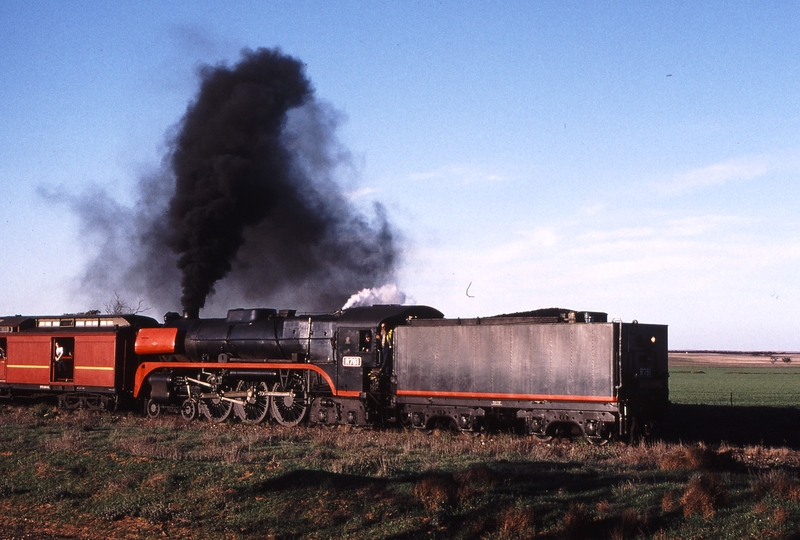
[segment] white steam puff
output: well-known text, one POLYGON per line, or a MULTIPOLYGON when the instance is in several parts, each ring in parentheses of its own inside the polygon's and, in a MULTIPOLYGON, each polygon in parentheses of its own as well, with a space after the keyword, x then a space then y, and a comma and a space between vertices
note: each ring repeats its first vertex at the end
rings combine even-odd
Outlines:
POLYGON ((403 304, 406 300, 406 296, 403 292, 399 290, 396 284, 392 283, 375 288, 366 288, 352 295, 341 309, 348 309, 354 307, 361 307, 379 304, 403 304))

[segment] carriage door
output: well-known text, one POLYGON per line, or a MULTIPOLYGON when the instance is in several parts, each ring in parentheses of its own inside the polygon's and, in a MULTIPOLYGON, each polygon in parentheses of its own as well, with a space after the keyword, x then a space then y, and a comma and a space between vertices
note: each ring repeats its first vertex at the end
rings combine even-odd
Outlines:
POLYGON ((75 337, 56 337, 52 338, 51 351, 52 364, 51 373, 53 382, 72 382, 74 374, 74 361, 75 337))
POLYGON ((7 359, 6 355, 7 345, 7 338, 3 337, 0 340, 0 380, 6 380, 6 367, 7 359))
POLYGON ((340 328, 338 332, 338 386, 339 390, 362 392, 364 388, 364 375, 373 367, 375 354, 374 333, 371 329, 355 328, 340 328))

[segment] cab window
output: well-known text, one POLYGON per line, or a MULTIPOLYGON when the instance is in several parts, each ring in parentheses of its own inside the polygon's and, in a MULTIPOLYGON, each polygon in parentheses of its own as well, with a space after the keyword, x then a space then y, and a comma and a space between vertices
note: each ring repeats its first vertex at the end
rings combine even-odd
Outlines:
POLYGON ((372 332, 369 330, 361 330, 359 333, 359 350, 362 352, 372 352, 372 332))

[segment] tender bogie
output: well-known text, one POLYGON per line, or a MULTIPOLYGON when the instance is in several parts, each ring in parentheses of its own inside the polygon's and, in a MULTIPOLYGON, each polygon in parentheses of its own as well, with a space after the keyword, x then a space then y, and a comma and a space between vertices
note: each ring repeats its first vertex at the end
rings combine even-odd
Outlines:
POLYGON ((403 423, 411 427, 422 429, 429 429, 437 426, 444 425, 458 431, 471 432, 480 431, 487 412, 481 407, 469 407, 450 405, 427 405, 405 404, 400 415, 403 423))
POLYGON ((370 419, 366 408, 363 402, 359 399, 337 399, 329 397, 316 397, 312 403, 309 416, 309 420, 314 423, 333 425, 342 425, 365 426, 370 424, 370 419))

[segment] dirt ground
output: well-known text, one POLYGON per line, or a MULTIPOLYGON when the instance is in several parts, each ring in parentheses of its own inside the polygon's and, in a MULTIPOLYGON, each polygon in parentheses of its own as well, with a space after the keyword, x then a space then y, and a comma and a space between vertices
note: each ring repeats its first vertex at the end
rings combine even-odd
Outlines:
POLYGON ((669 351, 669 367, 687 367, 716 365, 722 367, 750 367, 768 368, 772 367, 784 369, 788 367, 800 367, 800 352, 751 352, 717 351, 669 351), (786 361, 787 357, 790 361, 786 361))

